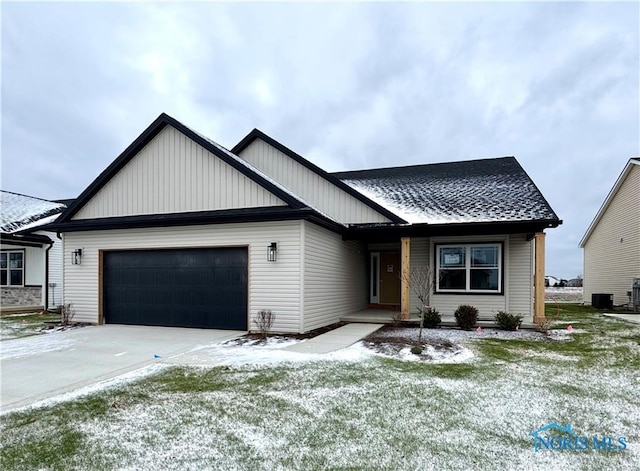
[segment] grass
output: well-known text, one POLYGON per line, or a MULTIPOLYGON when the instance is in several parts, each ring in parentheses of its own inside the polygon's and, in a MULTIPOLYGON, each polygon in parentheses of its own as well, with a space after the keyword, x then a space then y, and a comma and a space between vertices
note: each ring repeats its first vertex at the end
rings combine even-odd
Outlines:
POLYGON ((479 339, 466 345, 477 354, 473 361, 460 364, 405 362, 379 356, 365 356, 352 360, 321 360, 260 366, 243 365, 208 368, 168 367, 157 374, 74 400, 0 416, 2 469, 479 469, 635 469, 640 459, 640 398, 637 393, 640 356, 640 326, 605 317, 590 308, 563 305, 557 310, 552 306, 558 333, 570 322, 575 332, 559 340, 479 339), (550 422, 570 423, 579 434, 625 436, 630 448, 620 452, 533 451, 532 431, 550 422))
POLYGON ((35 335, 39 335, 43 333, 43 329, 47 326, 47 322, 60 322, 60 314, 53 314, 45 312, 42 314, 35 312, 32 313, 7 315, 0 317, 0 338, 4 340, 25 337, 35 335))

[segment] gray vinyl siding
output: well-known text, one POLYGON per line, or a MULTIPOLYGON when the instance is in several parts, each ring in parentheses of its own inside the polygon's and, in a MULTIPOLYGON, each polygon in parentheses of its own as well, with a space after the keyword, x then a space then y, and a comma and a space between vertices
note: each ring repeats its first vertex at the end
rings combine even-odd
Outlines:
POLYGON ((299 332, 301 307, 299 284, 301 278, 300 267, 300 221, 282 222, 253 223, 117 230, 65 233, 64 277, 65 301, 74 305, 76 321, 97 323, 99 303, 99 250, 117 250, 134 249, 247 246, 249 253, 249 284, 248 289, 249 317, 249 329, 255 329, 251 320, 260 309, 271 309, 276 316, 273 332, 299 332), (277 262, 267 262, 267 247, 270 242, 278 242, 277 262), (70 265, 70 252, 77 248, 84 249, 81 265, 70 265))
POLYGON ((390 220, 365 204, 342 190, 324 178, 320 176, 260 139, 256 139, 245 149, 240 153, 240 157, 286 187, 294 193, 337 221, 344 223, 390 222, 390 220))
MULTIPOLYGON (((459 305, 466 304, 473 305, 478 309, 480 319, 492 319, 498 311, 506 311, 523 316, 525 322, 531 322, 533 315, 533 270, 532 241, 526 241, 526 235, 504 235, 448 238, 431 238, 430 250, 433 254, 434 244, 451 243, 503 242, 503 294, 454 294, 434 293, 431 298, 431 305, 437 309, 443 316, 452 316, 459 305)), ((432 258, 431 262, 432 266, 434 262, 432 258)))
POLYGON ((303 251, 304 255, 303 264, 304 268, 303 291, 303 330, 308 331, 337 322, 341 317, 358 311, 366 307, 368 300, 368 291, 366 261, 366 249, 363 243, 352 241, 343 241, 340 235, 330 232, 311 223, 303 222, 301 227, 304 243, 303 251))
POLYGON ((632 165, 629 172, 608 204, 584 245, 584 278, 583 296, 584 302, 590 304, 594 293, 613 294, 615 305, 628 303, 627 291, 631 290, 633 278, 640 278, 640 165, 632 165))
MULTIPOLYGON (((24 274, 23 281, 24 285, 39 286, 44 286, 45 264, 45 247, 31 247, 27 246, 23 248, 25 252, 24 259, 24 274)), ((16 249, 21 250, 17 246, 16 249)), ((14 250, 13 247, 9 250, 14 250)))
MULTIPOLYGON (((47 308, 54 308, 59 305, 63 304, 63 241, 57 237, 56 233, 44 231, 38 231, 36 234, 44 235, 54 242, 49 252, 48 279, 48 283, 45 287, 45 279, 42 280, 43 292, 42 302, 44 307, 45 297, 45 288, 48 292, 48 304, 47 308), (56 286, 52 288, 50 284, 55 282, 56 286)), ((41 249, 43 261, 45 257, 46 245, 41 249)), ((42 272, 44 275, 44 267, 42 272)))
POLYGON ((72 219, 86 219, 149 214, 277 206, 286 204, 274 195, 174 128, 167 126, 109 181, 78 212, 72 219))
POLYGON ((507 283, 508 291, 506 291, 507 297, 507 311, 513 314, 521 315, 526 318, 533 318, 534 276, 534 245, 533 241, 527 241, 526 235, 522 234, 520 235, 512 235, 509 237, 508 268, 508 272, 505 276, 507 283))
MULTIPOLYGON (((433 278, 434 267, 432 259, 430 255, 430 243, 429 238, 411 238, 410 243, 410 262, 411 270, 419 269, 423 267, 427 268, 431 273, 433 278)), ((411 314, 416 314, 421 306, 421 303, 414 288, 411 292, 410 310, 411 314)), ((429 300, 427 300, 430 304, 432 301, 433 295, 431 295, 429 300)))

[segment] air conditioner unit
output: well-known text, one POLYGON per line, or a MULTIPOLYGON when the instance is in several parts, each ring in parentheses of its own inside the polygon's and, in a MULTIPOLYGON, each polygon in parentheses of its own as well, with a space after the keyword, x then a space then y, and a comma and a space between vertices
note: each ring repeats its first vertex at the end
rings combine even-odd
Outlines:
POLYGON ((632 302, 633 310, 636 311, 640 311, 640 278, 634 278, 632 288, 632 302))

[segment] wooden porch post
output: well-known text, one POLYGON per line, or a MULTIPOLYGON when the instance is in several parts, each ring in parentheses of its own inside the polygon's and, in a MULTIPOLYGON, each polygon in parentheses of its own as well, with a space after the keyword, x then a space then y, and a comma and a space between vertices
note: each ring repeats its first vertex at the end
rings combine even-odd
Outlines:
POLYGON ((542 324, 546 321, 545 310, 545 287, 544 283, 545 277, 545 238, 546 234, 543 232, 537 232, 534 236, 535 265, 534 272, 534 315, 533 320, 535 324, 542 324))
POLYGON ((403 319, 409 319, 410 315, 410 287, 409 283, 410 271, 410 238, 406 237, 401 238, 401 311, 403 319))

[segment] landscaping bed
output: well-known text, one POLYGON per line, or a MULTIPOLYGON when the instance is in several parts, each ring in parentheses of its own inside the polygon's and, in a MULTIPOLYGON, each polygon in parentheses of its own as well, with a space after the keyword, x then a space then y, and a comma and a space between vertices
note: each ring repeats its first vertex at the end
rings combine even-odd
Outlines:
POLYGON ((299 341, 309 339, 331 331, 347 324, 346 322, 339 322, 301 334, 285 334, 277 333, 273 334, 269 333, 265 334, 252 332, 236 338, 224 342, 224 345, 231 345, 240 346, 244 345, 249 346, 271 345, 279 343, 290 343, 293 341, 299 341))

